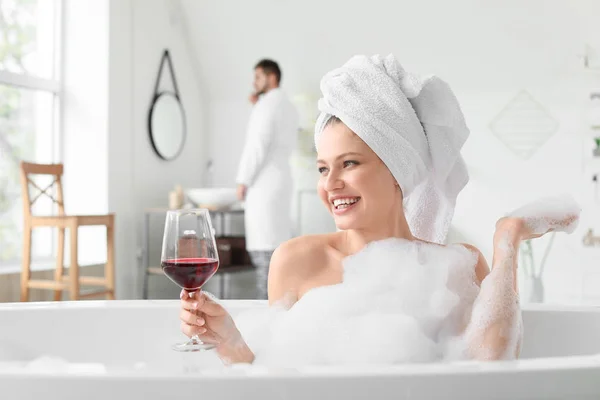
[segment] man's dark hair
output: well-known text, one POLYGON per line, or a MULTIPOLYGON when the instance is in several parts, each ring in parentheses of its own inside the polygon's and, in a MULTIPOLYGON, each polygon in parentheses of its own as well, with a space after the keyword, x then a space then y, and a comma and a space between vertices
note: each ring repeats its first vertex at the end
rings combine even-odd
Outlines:
POLYGON ((275 74, 277 81, 278 85, 280 83, 281 79, 281 71, 278 64, 274 61, 269 59, 264 59, 259 61, 256 65, 254 69, 261 68, 267 75, 271 74, 275 74))

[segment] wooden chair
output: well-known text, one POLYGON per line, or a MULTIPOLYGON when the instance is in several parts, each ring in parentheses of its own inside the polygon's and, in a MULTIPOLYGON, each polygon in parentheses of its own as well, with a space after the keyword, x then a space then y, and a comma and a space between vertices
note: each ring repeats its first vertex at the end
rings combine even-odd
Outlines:
POLYGON ((29 288, 54 290, 54 301, 60 301, 63 289, 69 291, 70 299, 75 300, 102 295, 106 295, 108 299, 114 299, 114 214, 85 216, 65 215, 61 179, 63 172, 63 164, 44 165, 21 162, 21 182, 23 197, 24 229, 21 283, 21 301, 29 301, 29 288), (104 277, 80 277, 78 261, 78 230, 79 226, 106 226, 107 238, 107 260, 104 272, 104 277), (54 280, 31 280, 31 252, 32 230, 37 227, 58 227, 58 248, 54 280), (32 205, 43 196, 48 196, 58 207, 58 216, 36 216, 32 214, 32 205), (64 260, 65 228, 70 230, 70 266, 67 276, 63 276, 64 260), (49 175, 54 178, 51 184, 43 190, 31 179, 30 175, 49 175), (80 294, 80 285, 101 286, 104 290, 84 294, 80 294), (39 192, 32 198, 29 193, 30 185, 39 192), (49 190, 56 186, 55 194, 49 190))

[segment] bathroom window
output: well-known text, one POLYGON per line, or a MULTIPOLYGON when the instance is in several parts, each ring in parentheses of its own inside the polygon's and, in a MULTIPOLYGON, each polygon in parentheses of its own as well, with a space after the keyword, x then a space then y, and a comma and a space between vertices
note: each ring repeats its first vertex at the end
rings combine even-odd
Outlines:
MULTIPOLYGON (((19 166, 21 160, 44 163, 57 162, 60 158, 60 137, 58 128, 60 101, 60 59, 59 55, 61 0, 0 0, 0 269, 9 265, 17 265, 21 257, 23 222, 19 166)), ((40 230, 34 233, 32 254, 34 263, 40 263, 54 255, 53 232, 40 230)), ((51 203, 39 203, 36 211, 42 214, 51 212, 51 203)))

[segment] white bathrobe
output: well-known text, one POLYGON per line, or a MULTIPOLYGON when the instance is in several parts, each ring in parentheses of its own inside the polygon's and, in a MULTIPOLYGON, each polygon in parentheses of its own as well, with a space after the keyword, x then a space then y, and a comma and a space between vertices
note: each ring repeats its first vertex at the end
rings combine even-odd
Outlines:
POLYGON ((245 220, 246 246, 248 251, 272 251, 280 244, 291 237, 292 226, 291 221, 291 207, 293 184, 289 159, 296 144, 299 119, 297 111, 282 89, 276 88, 263 95, 254 106, 248 125, 246 140, 239 167, 236 182, 248 186, 245 204, 245 220))

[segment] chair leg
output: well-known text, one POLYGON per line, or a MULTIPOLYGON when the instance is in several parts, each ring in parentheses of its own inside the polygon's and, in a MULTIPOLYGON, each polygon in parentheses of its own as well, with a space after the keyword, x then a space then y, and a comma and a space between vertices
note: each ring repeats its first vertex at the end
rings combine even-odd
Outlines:
POLYGON ((32 231, 31 227, 25 226, 23 237, 22 269, 21 274, 20 301, 25 302, 29 301, 29 289, 28 285, 31 275, 31 251, 32 235, 32 231))
POLYGON ((75 223, 70 226, 70 257, 69 280, 69 290, 70 300, 79 300, 79 286, 78 251, 78 225, 75 223))
MULTIPOLYGON (((58 247, 56 264, 55 275, 54 277, 56 282, 58 283, 62 282, 62 278, 64 269, 64 254, 65 232, 65 228, 59 228, 58 241, 58 247)), ((58 289, 54 291, 54 301, 60 301, 62 297, 62 289, 58 289)))
POLYGON ((106 297, 110 300, 115 300, 115 282, 114 259, 114 216, 110 225, 106 227, 107 237, 107 261, 105 267, 105 277, 107 284, 107 290, 110 290, 106 297))

